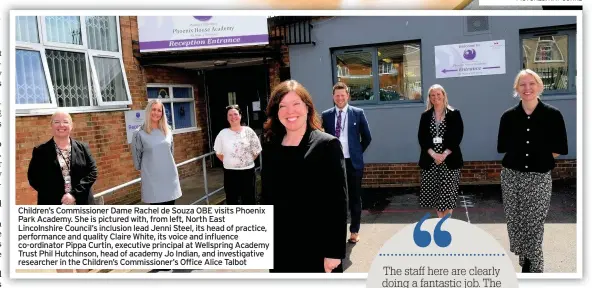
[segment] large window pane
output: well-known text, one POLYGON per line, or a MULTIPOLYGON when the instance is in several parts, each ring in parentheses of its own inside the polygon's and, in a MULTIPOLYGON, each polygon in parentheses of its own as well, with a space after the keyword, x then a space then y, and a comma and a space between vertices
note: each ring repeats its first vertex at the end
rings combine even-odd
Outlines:
POLYGON ((87 36, 88 48, 95 50, 101 50, 105 51, 118 52, 117 24, 116 17, 112 16, 90 16, 86 18, 87 36))
POLYGON ((46 104, 51 103, 51 100, 43 68, 41 56, 39 51, 20 50, 16 49, 16 104, 46 104))
POLYGON ((75 52, 52 50, 46 50, 48 66, 55 94, 59 107, 71 107, 90 106, 89 95, 89 87, 87 75, 86 60, 85 54, 75 52))
POLYGON ((81 25, 80 21, 80 17, 76 16, 45 16, 46 33, 47 41, 51 42, 67 44, 82 45, 81 25))
POLYGON ((370 100, 374 100, 372 69, 372 54, 369 52, 347 52, 349 53, 337 54, 336 59, 337 65, 338 81, 346 83, 350 88, 350 97, 351 101, 370 100))
POLYGON ((174 130, 197 127, 195 118, 196 114, 193 97, 192 88, 185 85, 177 85, 179 86, 173 85, 169 86, 155 86, 147 87, 147 93, 148 99, 161 99, 165 107, 165 111, 167 115, 167 120, 174 130))
POLYGON ((175 125, 175 129, 189 128, 194 126, 194 108, 192 102, 177 102, 173 104, 174 112, 175 125))
POLYGON ((562 90, 567 90, 569 86, 568 61, 568 35, 556 35, 554 36, 546 36, 527 38, 522 39, 523 51, 523 66, 536 72, 543 80, 545 91, 562 90))
POLYGON ((192 89, 187 87, 173 87, 173 97, 176 98, 193 98, 193 96, 191 93, 192 89))
POLYGON ((167 119, 168 125, 173 126, 171 110, 171 103, 163 103, 164 109, 165 107, 165 112, 167 119))
POLYGON ((421 99, 420 47, 419 44, 398 44, 396 45, 383 46, 378 48, 378 58, 380 97, 380 101, 413 100, 417 100, 421 99))
POLYGON ((127 96, 123 74, 119 59, 99 57, 94 56, 93 59, 97 75, 99 82, 102 99, 104 102, 127 101, 127 96))
POLYGON ((16 41, 26 42, 33 43, 39 43, 39 38, 37 18, 34 16, 16 16, 16 41))

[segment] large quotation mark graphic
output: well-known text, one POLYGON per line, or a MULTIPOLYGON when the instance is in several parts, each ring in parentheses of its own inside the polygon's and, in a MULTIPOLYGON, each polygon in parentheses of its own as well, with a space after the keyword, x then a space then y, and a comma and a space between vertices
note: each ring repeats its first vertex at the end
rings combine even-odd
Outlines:
MULTIPOLYGON (((430 217, 430 213, 426 213, 416 225, 414 229, 413 236, 414 241, 417 246, 424 248, 430 245, 432 236, 428 231, 421 230, 421 225, 430 217)), ((442 231, 441 228, 443 222, 447 220, 450 216, 450 214, 446 214, 437 224, 434 230, 433 235, 434 241, 438 247, 446 247, 450 245, 451 241, 451 234, 447 231, 442 231)))

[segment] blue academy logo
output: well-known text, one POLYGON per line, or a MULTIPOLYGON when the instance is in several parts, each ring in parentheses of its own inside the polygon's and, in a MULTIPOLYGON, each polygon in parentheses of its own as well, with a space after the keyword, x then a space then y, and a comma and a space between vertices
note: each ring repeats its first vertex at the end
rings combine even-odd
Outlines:
POLYGON ((211 19, 213 17, 211 16, 192 16, 196 19, 200 21, 207 21, 211 19))
POLYGON ((476 56, 476 50, 471 48, 472 49, 466 49, 463 54, 463 57, 467 60, 474 60, 476 56))
MULTIPOLYGON (((430 245, 432 236, 428 231, 421 230, 421 225, 430 217, 430 213, 426 213, 416 225, 413 232, 413 238, 416 245, 420 247, 424 248, 430 245)), ((452 241, 450 232, 440 230, 444 221, 445 221, 452 215, 449 213, 442 218, 437 224, 434 230, 433 235, 434 241, 437 246, 442 247, 448 247, 452 241)))
POLYGON ((138 112, 137 111, 135 115, 138 120, 140 117, 140 113, 138 112))

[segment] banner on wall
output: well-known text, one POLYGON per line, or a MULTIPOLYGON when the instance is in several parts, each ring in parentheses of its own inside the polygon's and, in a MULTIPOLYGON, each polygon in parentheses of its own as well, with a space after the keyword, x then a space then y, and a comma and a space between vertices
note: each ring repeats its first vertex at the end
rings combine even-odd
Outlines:
POLYGON ((435 46, 435 58, 436 78, 444 78, 491 75, 506 73, 505 40, 496 40, 494 41, 488 41, 435 46))
POLYGON ((127 144, 131 144, 132 139, 133 135, 133 132, 144 123, 144 117, 145 111, 143 110, 131 110, 129 111, 125 111, 125 121, 127 137, 127 144))
POLYGON ((172 51, 239 46, 265 45, 269 43, 267 16, 138 16, 139 42, 140 52, 172 51))

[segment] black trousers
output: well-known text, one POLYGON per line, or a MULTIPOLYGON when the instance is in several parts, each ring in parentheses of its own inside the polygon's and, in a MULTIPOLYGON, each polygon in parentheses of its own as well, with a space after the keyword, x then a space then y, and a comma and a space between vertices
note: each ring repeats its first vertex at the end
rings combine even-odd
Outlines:
POLYGON ((172 200, 170 201, 158 203, 152 203, 149 205, 175 205, 175 200, 172 200))
POLYGON ((361 184, 363 175, 363 171, 359 171, 355 170, 353 166, 350 157, 345 159, 346 164, 346 168, 348 191, 348 201, 350 213, 351 220, 350 229, 349 229, 351 233, 358 233, 360 228, 361 215, 362 207, 362 193, 361 184))
POLYGON ((256 177, 254 168, 240 170, 224 169, 224 188, 226 196, 226 205, 256 205, 256 177))

